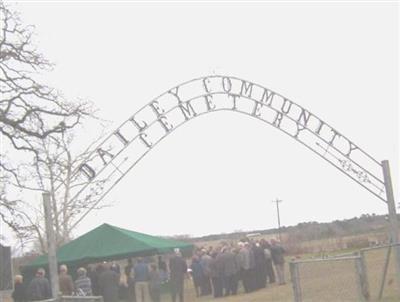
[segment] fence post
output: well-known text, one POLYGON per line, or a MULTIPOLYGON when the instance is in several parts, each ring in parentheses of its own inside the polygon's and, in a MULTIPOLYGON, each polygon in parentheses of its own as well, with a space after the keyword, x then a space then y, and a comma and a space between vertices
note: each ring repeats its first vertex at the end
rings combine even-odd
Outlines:
POLYGON ((384 267, 383 271, 382 276, 380 287, 379 289, 378 300, 380 300, 382 299, 385 283, 386 278, 388 270, 388 266, 390 261, 391 250, 392 246, 389 246, 386 255, 384 267))
POLYGON ((371 296, 370 295, 370 290, 368 277, 368 273, 367 268, 365 255, 364 251, 361 251, 360 255, 361 257, 361 264, 363 273, 364 291, 364 295, 366 299, 366 300, 370 300, 371 296))
POLYGON ((301 302, 302 300, 300 283, 299 268, 299 264, 295 262, 291 262, 289 263, 291 279, 292 283, 292 287, 294 296, 294 302, 301 302))
POLYGON ((369 291, 369 286, 366 271, 364 255, 363 251, 360 251, 360 255, 355 260, 356 267, 357 277, 359 292, 360 301, 369 301, 370 296, 369 291))

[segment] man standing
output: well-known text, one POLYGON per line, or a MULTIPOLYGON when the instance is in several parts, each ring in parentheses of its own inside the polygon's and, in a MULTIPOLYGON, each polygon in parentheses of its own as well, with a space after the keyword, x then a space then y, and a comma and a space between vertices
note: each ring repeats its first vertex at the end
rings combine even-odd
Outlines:
POLYGON ((169 260, 170 278, 171 293, 172 295, 172 302, 176 302, 177 294, 179 297, 179 301, 182 302, 184 301, 184 293, 183 288, 184 282, 184 278, 187 271, 187 265, 180 252, 179 249, 175 249, 175 253, 173 257, 169 260))
POLYGON ((275 282, 275 275, 272 263, 271 248, 271 246, 268 241, 267 241, 263 239, 261 240, 261 244, 264 250, 264 253, 266 261, 266 271, 268 278, 268 283, 270 283, 270 284, 275 282))
POLYGON ((194 257, 193 255, 191 266, 190 266, 193 283, 196 294, 196 297, 199 297, 201 293, 200 290, 204 287, 203 285, 204 277, 204 273, 198 257, 196 254, 194 257))
POLYGON ((124 271, 126 276, 126 280, 128 288, 128 301, 131 302, 136 302, 135 285, 133 277, 133 262, 131 258, 129 258, 128 261, 128 265, 126 266, 125 267, 124 271))
POLYGON ((237 295, 238 279, 238 271, 239 271, 236 259, 236 256, 229 247, 224 247, 221 252, 222 252, 220 257, 222 264, 223 283, 225 288, 225 296, 233 295, 237 295))
POLYGON ((254 243, 252 242, 245 242, 245 247, 248 249, 249 253, 249 262, 250 266, 249 275, 249 283, 250 291, 254 291, 256 288, 256 266, 254 252, 254 243))
POLYGON ((149 301, 149 270, 148 266, 144 261, 142 258, 139 258, 133 269, 134 273, 136 300, 138 302, 142 302, 149 301))
POLYGON ((245 292, 247 293, 251 292, 251 261, 250 250, 247 248, 248 244, 248 242, 246 247, 244 242, 239 242, 238 244, 240 248, 239 252, 237 255, 237 262, 239 266, 240 270, 240 274, 245 292))
POLYGON ((277 275, 278 280, 278 284, 281 285, 285 284, 284 271, 284 255, 285 251, 283 247, 274 239, 272 239, 271 242, 271 254, 272 260, 274 264, 277 275))
POLYGON ((254 250, 255 266, 255 289, 259 289, 264 288, 266 287, 267 275, 267 267, 265 255, 264 250, 261 246, 259 242, 257 242, 254 247, 253 252, 254 250))
POLYGON ((223 296, 223 281, 222 268, 221 261, 219 253, 215 250, 211 255, 212 255, 212 260, 210 264, 210 273, 213 289, 213 294, 214 298, 218 298, 223 296))
POLYGON ((210 265, 212 258, 209 254, 208 256, 206 249, 202 249, 201 252, 200 263, 202 267, 204 275, 204 279, 202 284, 203 286, 201 290, 202 295, 209 295, 212 293, 211 280, 210 269, 210 265))
POLYGON ((63 265, 60 266, 59 271, 59 287, 60 291, 63 296, 72 296, 72 295, 74 291, 74 284, 72 278, 68 273, 68 270, 67 266, 63 264, 63 265))
POLYGON ((103 297, 104 302, 118 302, 119 296, 118 298, 119 290, 119 281, 120 277, 118 273, 114 270, 107 266, 104 269, 100 274, 98 280, 99 292, 103 297))
POLYGON ((47 278, 45 278, 45 271, 43 268, 39 268, 34 278, 30 283, 28 289, 28 299, 32 301, 45 300, 51 298, 51 293, 50 284, 47 278))
POLYGON ((152 302, 160 302, 161 300, 161 276, 156 264, 152 263, 154 264, 151 264, 151 269, 149 273, 149 291, 152 302))

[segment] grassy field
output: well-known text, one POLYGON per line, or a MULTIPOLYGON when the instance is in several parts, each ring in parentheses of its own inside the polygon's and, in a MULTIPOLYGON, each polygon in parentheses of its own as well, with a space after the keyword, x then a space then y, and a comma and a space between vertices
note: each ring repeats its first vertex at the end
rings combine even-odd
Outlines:
MULTIPOLYGON (((227 297, 215 299, 210 296, 208 297, 202 297, 196 298, 191 286, 186 290, 185 301, 193 301, 206 302, 210 301, 229 302, 261 302, 284 301, 293 301, 292 294, 291 283, 286 283, 288 284, 280 286, 276 285, 270 285, 268 288, 251 293, 245 295, 243 288, 240 288, 238 295, 234 296, 227 297)), ((161 301, 170 301, 169 297, 165 296, 161 301)))
MULTIPOLYGON (((342 260, 333 262, 329 261, 306 263, 299 265, 300 282, 302 291, 303 301, 322 302, 351 302, 360 301, 355 264, 354 260, 342 260)), ((291 257, 287 257, 286 272, 286 278, 287 284, 282 286, 274 285, 270 285, 266 288, 249 294, 245 294, 240 281, 238 295, 234 296, 215 299, 210 296, 197 298, 194 291, 192 281, 188 279, 185 282, 185 302, 197 301, 202 302, 210 301, 229 302, 247 302, 294 301, 293 296, 292 284, 290 280, 289 267, 288 263, 291 257)), ((379 249, 365 252, 365 263, 367 271, 369 287, 371 297, 370 301, 377 301, 383 270, 387 249, 379 249)), ((388 268, 388 273, 385 283, 385 287, 382 301, 389 302, 400 301, 395 274, 394 252, 392 251, 388 268)), ((169 294, 163 294, 162 299, 163 302, 171 301, 169 294)), ((316 255, 310 254, 300 256, 301 260, 312 258, 316 255)), ((2 302, 10 302, 11 299, 3 297, 2 302)), ((349 253, 354 251, 339 251, 337 254, 349 253)))
MULTIPOLYGON (((300 279, 303 301, 318 302, 351 302, 360 301, 355 262, 354 260, 316 262, 301 264, 299 267, 300 279)), ((281 301, 294 301, 293 296, 292 284, 290 281, 289 266, 287 263, 286 267, 286 275, 287 285, 279 286, 274 284, 265 289, 248 294, 244 294, 244 289, 240 287, 238 296, 220 298, 216 300, 211 297, 204 297, 196 298, 191 281, 187 280, 185 284, 185 301, 197 301, 202 302, 209 301, 232 302, 258 302, 281 301)), ((370 301, 378 301, 378 295, 381 282, 385 258, 388 249, 378 249, 369 251, 365 253, 365 262, 368 278, 370 297, 370 301)), ((387 277, 385 281, 385 286, 382 301, 389 302, 400 301, 399 293, 395 276, 395 271, 394 254, 392 250, 389 264, 387 277)), ((311 253, 306 255, 302 255, 301 259, 308 259, 314 257, 311 253)), ((348 253, 352 253, 353 251, 348 250, 337 252, 337 254, 348 253)), ((169 296, 164 296, 162 301, 170 301, 169 296)), ((291 259, 287 257, 287 262, 291 259)))

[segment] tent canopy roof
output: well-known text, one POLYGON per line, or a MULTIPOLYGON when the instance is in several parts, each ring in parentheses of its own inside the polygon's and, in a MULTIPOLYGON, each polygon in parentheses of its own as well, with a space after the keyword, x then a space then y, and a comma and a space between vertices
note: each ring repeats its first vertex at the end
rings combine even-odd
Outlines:
MULTIPOLYGON (((105 223, 72 241, 64 245, 57 250, 57 259, 59 264, 76 265, 112 260, 116 260, 131 257, 148 256, 170 252, 177 248, 184 250, 193 248, 193 244, 153 236, 124 229, 113 226, 105 223)), ((26 269, 32 269, 48 265, 47 255, 41 255, 31 263, 24 268, 26 269)))

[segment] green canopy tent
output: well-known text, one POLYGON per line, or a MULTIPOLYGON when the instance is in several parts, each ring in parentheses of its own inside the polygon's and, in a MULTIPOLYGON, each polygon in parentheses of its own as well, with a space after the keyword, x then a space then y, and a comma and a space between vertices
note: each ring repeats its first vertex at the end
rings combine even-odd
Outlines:
MULTIPOLYGON (((131 257, 138 257, 149 256, 171 252, 177 247, 184 252, 193 250, 193 244, 153 236, 124 229, 107 224, 103 224, 98 227, 70 242, 64 245, 57 250, 57 259, 59 264, 64 264, 75 267, 81 265, 106 261, 125 259, 131 257)), ((48 263, 48 259, 47 255, 42 255, 37 258, 30 264, 22 268, 23 271, 31 271, 40 267, 47 267, 48 263)))

